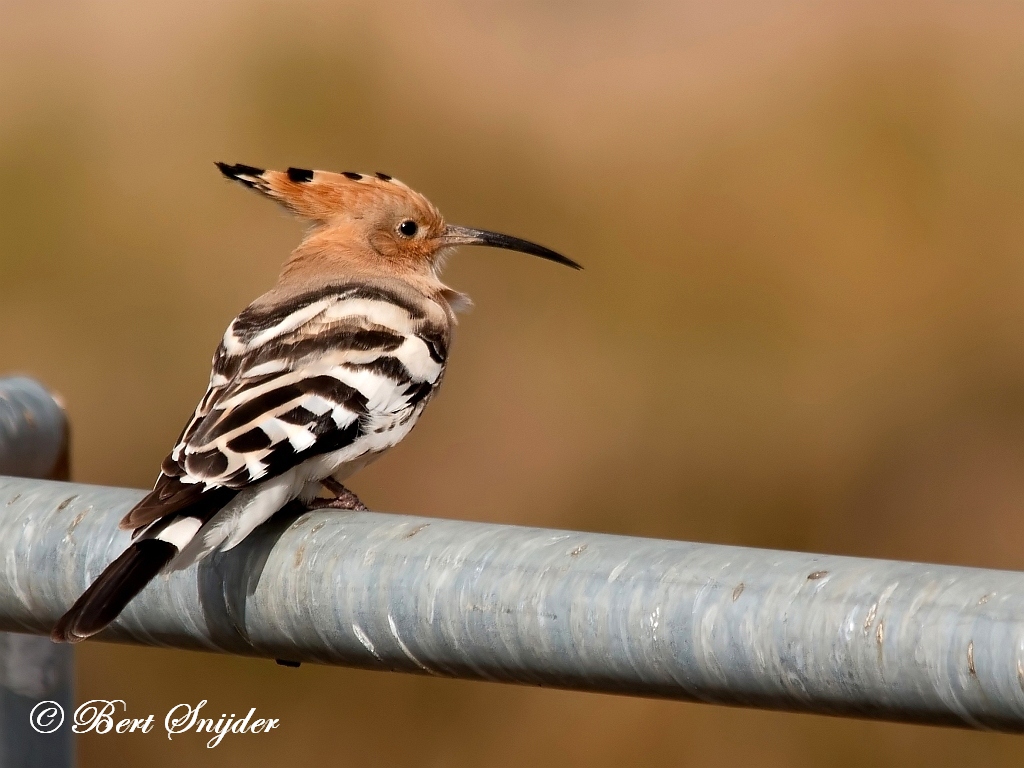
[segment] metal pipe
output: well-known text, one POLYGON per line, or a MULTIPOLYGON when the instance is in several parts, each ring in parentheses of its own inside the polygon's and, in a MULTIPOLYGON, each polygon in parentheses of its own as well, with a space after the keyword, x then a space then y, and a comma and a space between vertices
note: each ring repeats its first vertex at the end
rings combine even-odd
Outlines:
MULTIPOLYGON (((47 734, 31 728, 30 719, 34 707, 42 701, 57 701, 67 713, 73 707, 73 651, 69 648, 55 645, 46 638, 14 633, 0 633, 0 768, 19 768, 31 766, 51 766, 55 768, 70 768, 74 761, 74 744, 70 727, 47 734)), ((47 390, 31 379, 20 377, 0 378, 0 473, 28 477, 68 478, 68 429, 64 411, 47 390)))
MULTIPOLYGON (((218 554, 193 569, 157 579, 133 602, 102 639, 309 662, 827 714, 1024 732, 1024 573, 731 547, 371 513, 297 511, 279 516, 232 552, 218 554)), ((141 495, 139 491, 0 478, 0 552, 7 576, 0 584, 0 629, 45 633, 81 591, 129 541, 116 522, 141 495)))
POLYGON ((34 478, 55 478, 66 473, 66 468, 59 467, 66 459, 68 433, 65 414, 50 392, 32 379, 24 377, 0 378, 0 474, 34 478))

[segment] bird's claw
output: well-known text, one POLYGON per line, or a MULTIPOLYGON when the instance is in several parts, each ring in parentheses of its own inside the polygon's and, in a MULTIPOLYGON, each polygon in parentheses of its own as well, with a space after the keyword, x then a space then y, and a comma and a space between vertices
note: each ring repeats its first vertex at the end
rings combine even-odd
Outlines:
POLYGON ((356 511, 369 511, 357 495, 333 478, 326 478, 320 482, 327 490, 334 494, 334 498, 315 498, 308 506, 313 509, 338 509, 356 511))

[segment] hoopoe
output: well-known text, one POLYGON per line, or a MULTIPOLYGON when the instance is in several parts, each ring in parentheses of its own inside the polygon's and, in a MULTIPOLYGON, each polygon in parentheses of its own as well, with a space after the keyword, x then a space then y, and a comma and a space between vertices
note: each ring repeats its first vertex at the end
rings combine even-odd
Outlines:
POLYGON ((457 311, 468 305, 468 298, 445 285, 438 276, 447 256, 459 245, 487 245, 527 253, 578 269, 577 263, 540 245, 507 235, 448 224, 426 198, 390 176, 289 169, 285 172, 218 163, 222 174, 274 200, 313 225, 283 267, 276 285, 244 309, 229 325, 214 356, 208 389, 163 465, 154 487, 121 521, 120 527, 133 530, 133 543, 90 585, 51 632, 54 641, 78 642, 104 629, 157 573, 183 569, 215 551, 231 549, 291 500, 314 505, 323 488, 336 495, 332 507, 366 509, 342 483, 408 434, 442 382, 457 311))

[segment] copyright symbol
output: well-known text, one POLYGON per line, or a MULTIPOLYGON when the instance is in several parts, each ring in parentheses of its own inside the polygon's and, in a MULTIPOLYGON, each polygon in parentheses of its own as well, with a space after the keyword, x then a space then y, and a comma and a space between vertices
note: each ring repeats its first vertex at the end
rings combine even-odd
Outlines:
POLYGON ((64 712, 60 704, 54 701, 41 701, 34 706, 30 713, 30 725, 37 732, 43 734, 49 734, 60 728, 64 721, 64 712))

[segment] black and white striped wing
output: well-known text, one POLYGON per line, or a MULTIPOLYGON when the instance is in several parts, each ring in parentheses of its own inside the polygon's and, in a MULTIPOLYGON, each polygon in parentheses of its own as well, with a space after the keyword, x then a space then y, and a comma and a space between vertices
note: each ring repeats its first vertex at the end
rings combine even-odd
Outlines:
POLYGON ((250 484, 276 477, 315 457, 329 456, 331 465, 340 466, 367 454, 383 451, 400 441, 411 429, 442 376, 447 352, 447 332, 432 322, 416 306, 377 288, 347 286, 308 294, 271 309, 247 309, 230 325, 216 354, 209 389, 167 459, 153 492, 123 520, 122 526, 135 528, 202 500, 205 495, 231 495, 250 484))

